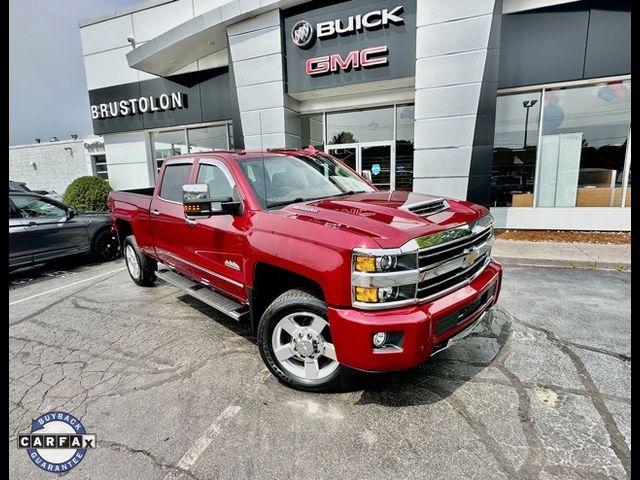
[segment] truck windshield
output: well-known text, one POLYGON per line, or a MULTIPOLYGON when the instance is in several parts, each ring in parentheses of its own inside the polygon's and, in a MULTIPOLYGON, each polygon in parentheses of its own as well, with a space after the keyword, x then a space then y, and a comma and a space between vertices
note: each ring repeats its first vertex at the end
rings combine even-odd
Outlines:
POLYGON ((369 192, 375 190, 361 178, 340 164, 329 157, 317 155, 301 155, 291 156, 270 156, 248 160, 240 162, 241 168, 259 202, 264 209, 282 206, 293 203, 337 196, 354 193, 369 192))

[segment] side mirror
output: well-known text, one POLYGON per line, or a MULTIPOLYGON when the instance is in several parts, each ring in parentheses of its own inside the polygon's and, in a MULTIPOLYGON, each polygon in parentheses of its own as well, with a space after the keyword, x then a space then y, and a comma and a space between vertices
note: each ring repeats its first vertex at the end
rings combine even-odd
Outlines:
POLYGON ((214 215, 236 214, 241 211, 242 203, 239 201, 235 201, 229 196, 212 198, 210 195, 208 184, 188 184, 183 186, 183 205, 185 216, 190 217, 208 217, 214 215))
POLYGON ((77 211, 76 210, 72 208, 68 208, 66 211, 66 215, 69 220, 76 216, 77 215, 77 211))
POLYGON ((363 170, 361 173, 362 177, 364 177, 367 181, 371 182, 373 181, 372 176, 371 170, 363 170))

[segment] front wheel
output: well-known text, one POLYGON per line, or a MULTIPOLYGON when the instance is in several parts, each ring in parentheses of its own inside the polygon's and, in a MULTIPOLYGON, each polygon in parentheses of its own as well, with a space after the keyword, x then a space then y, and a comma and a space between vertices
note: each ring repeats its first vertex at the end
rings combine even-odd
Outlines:
POLYGON ((312 391, 325 391, 335 389, 340 381, 340 368, 327 319, 327 308, 325 302, 310 293, 299 290, 289 290, 275 299, 263 314, 258 327, 257 337, 261 355, 269 370, 283 383, 296 389, 312 391))
POLYGON ((126 265, 130 276, 137 285, 144 286, 149 286, 153 285, 156 279, 155 271, 156 269, 156 262, 142 253, 138 247, 134 236, 130 235, 125 239, 123 248, 126 265))

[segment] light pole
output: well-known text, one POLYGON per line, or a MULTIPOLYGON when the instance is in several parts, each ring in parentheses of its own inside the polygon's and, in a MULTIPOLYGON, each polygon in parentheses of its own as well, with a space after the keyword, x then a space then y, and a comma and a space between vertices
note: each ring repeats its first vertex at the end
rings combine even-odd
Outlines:
POLYGON ((527 139, 528 125, 529 109, 534 106, 537 102, 537 98, 532 100, 527 100, 523 101, 523 106, 526 110, 525 124, 524 139, 524 143, 523 148, 526 149, 527 139))

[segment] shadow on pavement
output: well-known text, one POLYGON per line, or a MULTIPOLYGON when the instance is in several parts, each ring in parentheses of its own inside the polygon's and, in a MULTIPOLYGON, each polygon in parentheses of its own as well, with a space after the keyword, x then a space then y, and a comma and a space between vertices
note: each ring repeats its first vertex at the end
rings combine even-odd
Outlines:
MULTIPOLYGON (((385 406, 400 407, 436 403, 447 397, 463 384, 471 380, 490 366, 503 349, 509 335, 511 324, 507 316, 496 310, 490 310, 476 329, 458 344, 434 356, 424 364, 411 370, 385 373, 368 373, 343 368, 342 392, 352 392, 363 391, 356 405, 377 404, 385 406)), ((256 336, 250 332, 248 323, 240 323, 229 318, 191 296, 183 294, 178 299, 234 333, 256 344, 256 336)), ((328 394, 309 393, 309 395, 326 395, 328 394)))

